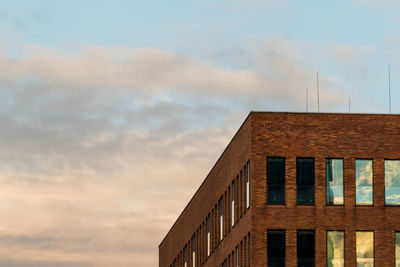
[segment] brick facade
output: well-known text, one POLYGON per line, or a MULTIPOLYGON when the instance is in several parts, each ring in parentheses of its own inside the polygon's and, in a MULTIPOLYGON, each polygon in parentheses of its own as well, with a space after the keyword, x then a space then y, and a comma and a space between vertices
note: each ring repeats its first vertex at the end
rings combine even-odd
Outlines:
MULTIPOLYGON (((374 231, 375 253, 375 266, 394 266, 395 250, 394 235, 396 230, 400 230, 400 207, 385 206, 384 159, 400 159, 400 115, 368 114, 289 113, 251 112, 207 177, 160 245, 159 250, 159 267, 169 267, 183 252, 185 245, 190 245, 191 238, 206 221, 208 214, 213 211, 221 196, 227 195, 225 207, 230 208, 230 189, 232 182, 240 173, 249 160, 251 169, 250 182, 250 208, 242 210, 241 217, 234 227, 230 229, 230 213, 226 208, 225 236, 222 242, 213 242, 211 255, 195 266, 218 266, 231 255, 237 245, 250 233, 250 257, 247 261, 247 266, 267 267, 267 229, 286 229, 286 267, 296 267, 296 230, 315 230, 316 238, 316 266, 326 266, 326 230, 345 230, 345 261, 346 267, 356 266, 356 230, 367 230, 374 231), (314 205, 296 205, 296 161, 297 157, 310 157, 315 159, 315 198, 314 205), (285 157, 285 205, 267 205, 266 157, 285 157), (344 206, 326 206, 326 177, 325 162, 326 158, 342 158, 344 166, 344 206), (373 159, 373 206, 355 206, 355 159, 373 159)), ((183 266, 182 259, 178 266, 183 266)), ((206 246, 203 241, 202 250, 206 246)))

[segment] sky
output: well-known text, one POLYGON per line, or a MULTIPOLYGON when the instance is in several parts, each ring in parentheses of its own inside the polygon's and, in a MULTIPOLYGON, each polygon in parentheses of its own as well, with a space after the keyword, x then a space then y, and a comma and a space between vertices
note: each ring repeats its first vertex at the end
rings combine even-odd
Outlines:
POLYGON ((397 76, 400 71, 400 2, 393 0, 379 0, 297 1, 283 0, 152 1, 2 0, 0 8, 0 266, 11 267, 58 266, 96 267, 157 266, 159 244, 251 110, 278 111, 306 111, 306 91, 308 87, 308 111, 317 111, 316 76, 319 72, 320 112, 349 112, 360 113, 388 113, 388 66, 391 65, 392 114, 400 112, 400 88, 397 76))

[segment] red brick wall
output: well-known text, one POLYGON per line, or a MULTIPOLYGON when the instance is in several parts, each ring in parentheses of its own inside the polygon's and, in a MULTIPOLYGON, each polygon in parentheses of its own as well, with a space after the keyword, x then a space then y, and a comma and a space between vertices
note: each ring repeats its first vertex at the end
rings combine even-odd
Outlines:
MULTIPOLYGON (((232 182, 237 176, 250 158, 251 154, 250 150, 251 146, 251 125, 249 119, 246 120, 236 134, 189 203, 159 246, 159 266, 164 267, 169 266, 182 250, 202 223, 206 226, 206 218, 218 202, 221 196, 225 194, 232 182)), ((251 223, 251 217, 249 212, 246 213, 226 236, 220 245, 214 240, 215 245, 219 246, 210 256, 203 266, 218 266, 229 253, 233 250, 235 245, 250 231, 251 223)), ((224 231, 231 222, 228 218, 230 217, 225 213, 226 223, 224 231)), ((201 246, 203 253, 206 253, 205 243, 201 246)), ((227 206, 230 210, 230 203, 228 200, 229 205, 225 205, 225 211, 227 211, 227 206)), ((217 206, 217 215, 214 210, 214 215, 218 216, 218 204, 217 206)), ((220 220, 217 216, 213 221, 220 220)), ((214 230, 219 233, 219 228, 214 230)), ((218 241, 220 236, 217 236, 218 241)), ((196 256, 199 257, 199 252, 196 256)), ((200 264, 195 265, 200 267, 200 264)))
POLYGON ((345 230, 345 259, 346 267, 355 266, 355 230, 375 230, 375 266, 394 266, 394 230, 400 230, 400 207, 384 207, 384 158, 400 159, 400 115, 345 114, 303 113, 268 113, 257 112, 251 113, 252 129, 252 237, 252 267, 267 266, 266 229, 286 229, 286 267, 296 267, 296 229, 316 229, 316 266, 326 266, 326 230, 345 230), (266 156, 280 156, 286 158, 286 205, 266 205, 266 156), (315 157, 315 206, 296 206, 296 157, 315 157), (373 158, 374 188, 374 205, 370 207, 355 207, 355 158, 373 158), (344 206, 326 206, 325 195, 325 158, 344 158, 344 206))

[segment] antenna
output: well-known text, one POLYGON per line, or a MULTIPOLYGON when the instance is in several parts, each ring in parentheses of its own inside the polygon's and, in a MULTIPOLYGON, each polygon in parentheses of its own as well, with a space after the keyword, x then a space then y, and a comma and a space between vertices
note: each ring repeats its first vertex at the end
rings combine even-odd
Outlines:
POLYGON ((388 81, 389 89, 388 87, 389 91, 389 112, 391 115, 391 81, 390 64, 388 67, 388 81))
POLYGON ((320 106, 319 91, 319 75, 317 71, 317 93, 318 107, 318 112, 320 112, 320 106))
POLYGON ((306 112, 308 112, 308 87, 306 87, 306 112))
POLYGON ((350 114, 351 108, 351 99, 349 95, 348 102, 348 111, 350 114))

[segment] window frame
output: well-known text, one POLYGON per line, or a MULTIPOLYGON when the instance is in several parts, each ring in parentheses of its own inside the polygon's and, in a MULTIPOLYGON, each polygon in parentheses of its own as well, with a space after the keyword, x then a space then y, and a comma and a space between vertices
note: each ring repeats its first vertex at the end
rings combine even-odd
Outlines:
POLYGON ((397 204, 387 204, 386 201, 386 174, 385 165, 386 161, 399 161, 400 163, 400 159, 398 158, 384 158, 384 185, 383 183, 384 189, 384 204, 385 206, 394 207, 398 207, 400 206, 400 202, 397 204))
POLYGON ((315 206, 315 175, 315 164, 316 162, 315 157, 296 157, 296 205, 303 206, 315 206), (313 192, 313 202, 311 203, 299 203, 298 200, 298 160, 302 160, 300 159, 311 159, 313 160, 314 170, 313 169, 314 175, 313 192))
POLYGON ((299 231, 300 232, 313 232, 314 234, 314 267, 318 266, 317 265, 316 260, 316 253, 317 255, 316 246, 316 229, 297 229, 296 232, 296 256, 297 266, 299 266, 298 259, 299 259, 298 250, 297 248, 299 247, 298 244, 299 231))
POLYGON ((375 263, 375 254, 376 256, 375 249, 375 231, 373 230, 355 230, 355 236, 356 234, 355 239, 355 266, 357 266, 357 232, 372 232, 373 234, 373 265, 374 267, 376 266, 375 263))
POLYGON ((343 232, 343 250, 344 262, 344 266, 346 266, 346 231, 344 230, 337 230, 327 229, 326 232, 326 242, 325 240, 326 246, 326 266, 328 266, 328 232, 343 232))
MULTIPOLYGON (((400 238, 400 232, 399 230, 395 230, 394 233, 394 265, 395 267, 397 263, 396 252, 396 234, 399 234, 399 240, 400 238)), ((398 260, 399 262, 400 264, 400 256, 398 260)))
POLYGON ((373 207, 375 204, 374 198, 375 196, 375 188, 374 184, 375 180, 375 173, 374 175, 375 169, 375 160, 372 158, 355 158, 354 161, 354 192, 355 202, 355 206, 360 207, 373 207), (372 188, 372 204, 358 204, 357 201, 357 189, 356 180, 357 176, 356 167, 356 161, 358 160, 371 160, 372 162, 372 184, 371 182, 372 188))
MULTIPOLYGON (((267 156, 266 159, 266 204, 269 205, 286 205, 286 157, 278 156, 267 156), (269 198, 268 193, 269 184, 268 181, 268 159, 270 158, 276 158, 283 159, 284 171, 284 184, 283 182, 284 190, 284 195, 283 202, 270 202, 268 198, 269 198)), ((297 199, 297 190, 296 192, 296 201, 297 199)))
MULTIPOLYGON (((325 205, 328 206, 345 206, 346 202, 345 191, 346 193, 345 182, 345 161, 344 157, 329 157, 325 158, 325 167, 324 165, 325 171, 325 205), (342 187, 343 191, 343 204, 328 204, 327 193, 327 188, 328 184, 327 177, 327 160, 342 160, 343 162, 343 183, 342 187)), ((355 169, 354 170, 355 172, 355 169)))
POLYGON ((267 240, 266 244, 267 248, 267 267, 268 267, 269 262, 268 260, 269 256, 268 247, 268 232, 271 231, 283 231, 284 239, 284 246, 285 252, 284 261, 284 265, 283 267, 287 266, 286 265, 287 253, 286 238, 287 236, 286 229, 267 229, 267 240))

